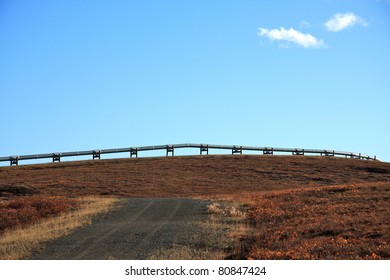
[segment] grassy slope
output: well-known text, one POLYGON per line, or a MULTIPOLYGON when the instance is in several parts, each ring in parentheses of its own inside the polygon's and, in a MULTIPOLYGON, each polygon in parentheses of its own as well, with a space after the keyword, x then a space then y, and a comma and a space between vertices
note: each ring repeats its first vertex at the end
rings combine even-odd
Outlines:
POLYGON ((243 238, 250 250, 245 256, 256 259, 390 259, 390 212, 389 208, 390 188, 390 183, 362 183, 360 184, 345 184, 332 187, 319 187, 302 190, 291 190, 271 192, 264 195, 257 195, 252 198, 254 207, 250 214, 250 220, 255 224, 256 234, 243 238))
POLYGON ((0 168, 0 194, 3 201, 19 195, 76 197, 90 195, 113 195, 139 197, 199 197, 237 200, 251 205, 250 220, 257 232, 244 238, 243 242, 248 246, 243 257, 272 259, 276 258, 323 258, 327 259, 350 258, 354 259, 369 258, 389 259, 389 216, 390 164, 388 163, 337 158, 289 156, 260 156, 248 155, 238 156, 220 156, 122 159, 61 163, 0 168))

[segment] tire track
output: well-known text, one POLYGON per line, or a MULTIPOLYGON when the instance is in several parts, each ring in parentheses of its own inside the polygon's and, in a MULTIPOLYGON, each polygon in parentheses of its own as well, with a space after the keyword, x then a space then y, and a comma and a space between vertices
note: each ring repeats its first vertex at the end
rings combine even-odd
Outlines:
POLYGON ((209 201, 178 198, 131 198, 123 201, 119 207, 110 213, 101 216, 94 220, 92 224, 77 230, 67 236, 48 242, 43 250, 35 252, 30 259, 146 259, 166 249, 170 249, 176 244, 181 244, 191 246, 190 241, 203 234, 197 222, 206 219, 206 207, 209 201))
POLYGON ((173 217, 177 214, 183 203, 183 201, 182 200, 178 200, 173 210, 167 218, 167 219, 159 223, 156 223, 154 229, 150 231, 147 235, 145 235, 141 242, 136 246, 133 249, 137 251, 146 251, 141 248, 144 248, 148 246, 152 241, 153 237, 165 226, 169 223, 172 222, 173 217))
MULTIPOLYGON (((98 234, 98 236, 97 237, 93 239, 93 241, 90 246, 89 246, 82 251, 77 255, 72 258, 73 259, 82 259, 86 256, 92 251, 96 251, 97 248, 93 248, 100 245, 104 240, 109 238, 115 233, 122 230, 126 225, 127 224, 121 223, 113 223, 112 225, 107 227, 106 232, 107 233, 102 234, 98 234)), ((141 210, 128 220, 128 223, 131 224, 145 213, 155 202, 151 200, 141 209, 141 210)), ((79 242, 78 244, 83 244, 79 242)))

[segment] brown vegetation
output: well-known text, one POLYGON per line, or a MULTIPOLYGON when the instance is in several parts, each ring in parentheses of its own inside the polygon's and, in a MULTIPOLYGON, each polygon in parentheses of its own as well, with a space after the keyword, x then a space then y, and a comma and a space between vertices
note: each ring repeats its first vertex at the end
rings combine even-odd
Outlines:
MULTIPOLYGON (((117 159, 6 167, 0 167, 0 207, 10 213, 13 205, 18 205, 18 200, 22 201, 28 211, 35 207, 28 200, 43 199, 54 201, 58 195, 64 198, 59 205, 65 204, 70 207, 61 206, 63 211, 72 209, 74 198, 92 195, 134 197, 188 197, 232 200, 248 204, 250 208, 247 218, 256 229, 255 233, 241 235, 241 241, 244 245, 238 258, 291 259, 390 259, 389 246, 389 211, 390 164, 385 162, 326 157, 234 155, 211 156, 117 159)), ((4 224, 23 223, 23 219, 5 217, 0 218, 0 223, 4 224)), ((50 211, 38 215, 45 217, 54 214, 50 211)))
POLYGON ((130 197, 219 197, 227 195, 276 190, 303 188, 351 183, 386 182, 390 181, 390 164, 377 161, 368 161, 340 158, 293 156, 220 155, 206 156, 142 158, 104 160, 96 161, 87 161, 6 167, 0 167, 0 192, 7 194, 14 193, 19 189, 23 192, 29 192, 50 195, 78 196, 83 195, 116 195, 130 197))
MULTIPOLYGON (((42 205, 42 200, 44 205, 50 205, 46 208, 55 209, 56 215, 51 214, 47 217, 42 214, 47 212, 41 208, 32 211, 33 215, 29 214, 29 210, 16 215, 21 218, 25 213, 27 217, 35 217, 31 222, 25 219, 12 229, 8 228, 0 235, 0 260, 5 259, 19 259, 28 257, 33 250, 38 248, 43 243, 49 240, 68 234, 74 229, 91 223, 93 217, 98 214, 107 211, 112 208, 117 199, 112 198, 88 197, 77 199, 72 199, 71 202, 63 202, 57 198, 53 200, 50 198, 24 198, 12 201, 8 204, 22 204, 21 209, 30 209, 29 205, 35 205, 33 204, 42 205), (75 201, 77 204, 77 210, 69 211, 67 207, 75 201), (39 214, 41 219, 36 218, 39 214)), ((6 215, 1 216, 2 220, 6 215)))
POLYGON ((256 234, 244 238, 249 248, 246 257, 257 259, 390 259, 390 212, 389 208, 390 196, 390 183, 385 183, 370 184, 342 185, 331 187, 324 187, 301 190, 276 191, 254 197, 252 202, 253 208, 250 214, 250 220, 256 228, 256 234))
POLYGON ((33 196, 27 197, 17 197, 7 201, 0 201, 0 233, 4 232, 7 229, 24 226, 38 221, 42 219, 52 217, 60 213, 74 209, 77 205, 77 200, 63 197, 33 196))
POLYGON ((248 234, 254 230, 248 224, 246 218, 247 206, 234 202, 220 201, 211 203, 207 207, 208 219, 197 222, 197 226, 202 229, 200 233, 191 237, 192 244, 187 246, 173 244, 170 249, 158 250, 148 259, 175 260, 222 260, 228 258, 233 258, 242 257, 242 244, 241 237, 248 234))

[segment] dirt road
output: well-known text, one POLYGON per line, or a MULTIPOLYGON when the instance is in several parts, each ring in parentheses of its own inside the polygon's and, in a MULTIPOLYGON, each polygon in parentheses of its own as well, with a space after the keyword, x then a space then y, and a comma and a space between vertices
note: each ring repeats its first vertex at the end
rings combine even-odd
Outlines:
POLYGON ((174 246, 189 246, 198 237, 204 235, 202 227, 196 222, 207 219, 207 207, 208 201, 178 198, 132 198, 123 200, 118 208, 111 213, 98 217, 91 225, 77 230, 69 235, 47 243, 44 249, 39 252, 35 252, 30 259, 148 259, 165 250, 169 250, 174 246))

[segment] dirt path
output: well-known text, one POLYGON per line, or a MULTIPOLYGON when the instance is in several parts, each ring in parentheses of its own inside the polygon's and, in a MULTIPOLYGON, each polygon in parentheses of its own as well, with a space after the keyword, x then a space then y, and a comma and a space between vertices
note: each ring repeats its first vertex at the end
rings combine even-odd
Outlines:
POLYGON ((198 236, 204 235, 202 227, 196 222, 207 219, 206 208, 209 201, 177 198, 132 198, 124 200, 118 208, 112 212, 98 218, 90 225, 80 229, 67 236, 57 239, 46 244, 45 248, 39 252, 35 252, 30 259, 147 259, 154 256, 159 252, 172 249, 173 246, 189 246, 194 244, 188 244, 198 236))

